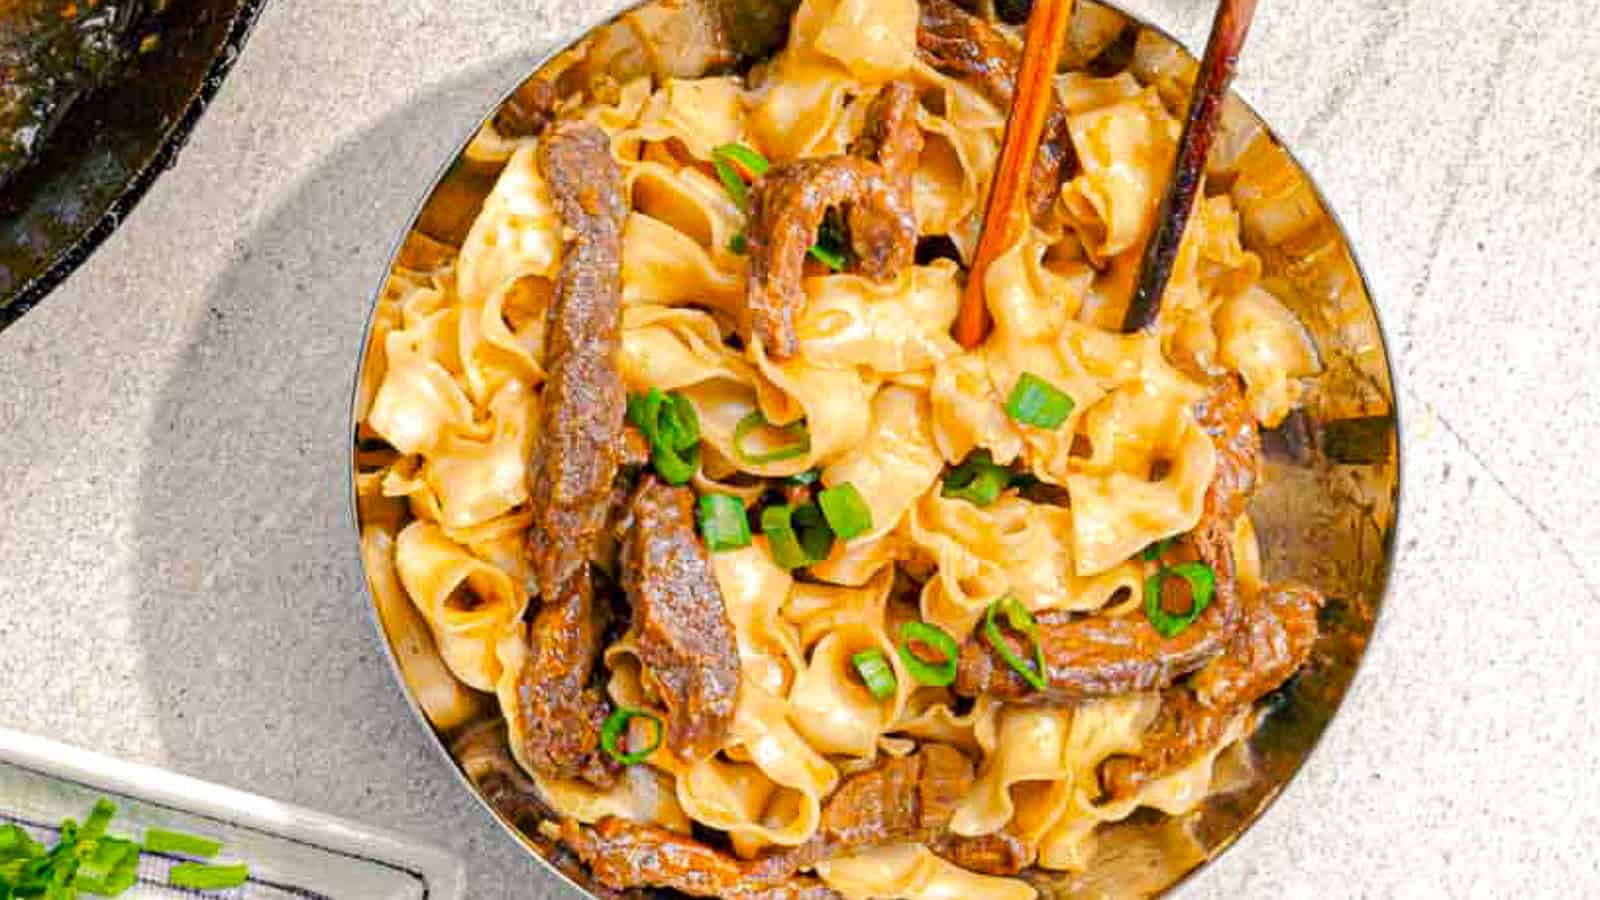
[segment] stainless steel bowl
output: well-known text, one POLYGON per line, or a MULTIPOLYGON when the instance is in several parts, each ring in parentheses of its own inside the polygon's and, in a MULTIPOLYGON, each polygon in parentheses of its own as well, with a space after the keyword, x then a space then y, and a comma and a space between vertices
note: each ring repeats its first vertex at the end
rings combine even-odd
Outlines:
MULTIPOLYGON (((1233 96, 1225 110, 1219 150, 1214 154, 1212 184, 1229 189, 1241 211, 1245 245, 1260 255, 1275 292, 1298 314, 1319 345, 1325 370, 1308 384, 1304 414, 1269 437, 1268 479, 1251 506, 1268 578, 1298 577, 1327 593, 1320 640, 1307 667, 1272 697, 1272 711, 1240 757, 1242 787, 1213 796, 1182 821, 1139 816, 1104 833, 1103 843, 1118 848, 1084 874, 1041 873, 1030 876, 1044 897, 1152 895, 1166 891, 1232 844, 1262 813, 1301 767, 1339 707, 1374 632, 1393 558, 1400 485, 1398 417, 1387 351, 1369 291, 1344 231, 1309 177, 1250 106, 1233 96)), ((762 58, 782 43, 784 24, 798 0, 650 0, 587 32, 540 63, 563 65, 562 89, 650 74, 693 78, 733 60, 705 50, 705 37, 714 28, 744 62, 762 58), (639 53, 640 35, 648 35, 658 52, 639 53)), ((1068 50, 1078 61, 1128 65, 1172 104, 1185 97, 1195 69, 1194 57, 1166 33, 1094 0, 1083 0, 1076 15, 1068 50)), ((414 234, 458 245, 495 174, 464 158, 465 140, 400 234, 392 264, 399 264, 407 239, 414 234)), ((446 736, 433 731, 413 696, 411 707, 467 790, 550 870, 591 895, 599 893, 568 866, 560 869, 488 802, 450 757, 446 736)), ((374 612, 374 623, 403 691, 397 662, 374 612)), ((350 463, 353 524, 359 537, 359 514, 354 500, 355 444, 350 463)))

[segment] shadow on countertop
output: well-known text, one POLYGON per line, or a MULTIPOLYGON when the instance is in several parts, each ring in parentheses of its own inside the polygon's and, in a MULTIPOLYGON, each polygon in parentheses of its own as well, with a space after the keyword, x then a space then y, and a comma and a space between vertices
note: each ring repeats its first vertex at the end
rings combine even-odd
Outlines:
POLYGON ((234 252, 153 411, 137 518, 136 635, 143 648, 143 677, 171 765, 184 773, 415 834, 452 846, 471 861, 475 897, 558 891, 460 788, 407 708, 371 625, 347 505, 348 407, 364 321, 395 238, 438 169, 485 108, 531 64, 521 55, 476 69, 420 96, 330 152, 234 252))

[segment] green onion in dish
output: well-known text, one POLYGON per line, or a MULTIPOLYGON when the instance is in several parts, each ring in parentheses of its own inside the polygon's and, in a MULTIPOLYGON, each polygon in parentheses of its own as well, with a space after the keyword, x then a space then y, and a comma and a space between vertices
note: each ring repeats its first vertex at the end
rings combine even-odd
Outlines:
POLYGON ((760 516, 761 531, 766 536, 770 555, 778 566, 786 570, 792 570, 809 565, 812 561, 804 549, 792 520, 793 507, 786 505, 773 505, 762 510, 760 516))
POLYGON ((871 511, 855 487, 847 482, 824 489, 817 497, 823 515, 832 531, 839 539, 848 540, 870 531, 872 527, 871 511))
POLYGON ((1064 423, 1076 406, 1072 398, 1043 379, 1025 371, 1019 378, 1008 398, 1005 410, 1012 419, 1021 423, 1044 429, 1056 429, 1064 423))
POLYGON ((1159 561, 1176 539, 1175 537, 1168 537, 1147 546, 1141 553, 1142 558, 1147 561, 1159 561))
POLYGON ((131 840, 109 835, 107 829, 116 812, 116 805, 102 797, 96 804, 82 826, 70 818, 60 823, 58 843, 48 848, 31 838, 24 829, 16 825, 0 826, 0 898, 71 898, 83 893, 117 897, 136 883, 141 852, 140 846, 131 840))
POLYGON ((851 660, 864 685, 873 698, 877 700, 886 700, 894 695, 897 685, 893 670, 883 652, 874 648, 851 655, 851 660))
POLYGON ((1144 612, 1153 627, 1165 638, 1175 637, 1189 627, 1211 603, 1215 589, 1215 573, 1208 565, 1198 562, 1189 562, 1163 569, 1146 579, 1144 589, 1144 612), (1165 584, 1172 578, 1180 578, 1187 584, 1191 607, 1185 612, 1177 613, 1169 611, 1163 602, 1165 584))
POLYGON ((809 433, 804 421, 796 422, 779 427, 772 426, 759 410, 747 415, 736 425, 732 443, 733 452, 743 464, 760 466, 805 456, 811 448, 809 433), (746 446, 751 436, 760 429, 773 428, 789 442, 765 453, 753 452, 746 446))
POLYGON ((955 639, 936 625, 920 621, 904 623, 900 630, 901 643, 899 649, 901 657, 913 679, 922 685, 936 687, 948 686, 956 681, 959 659, 959 645, 955 639), (938 654, 939 660, 930 660, 919 651, 919 647, 938 654))
POLYGON ((791 570, 811 565, 826 559, 831 551, 833 535, 813 502, 797 506, 783 504, 766 507, 760 514, 761 531, 767 537, 769 553, 777 565, 787 570, 791 570))
POLYGON ((766 173, 770 164, 760 153, 746 146, 731 143, 719 146, 712 151, 712 163, 720 181, 741 210, 748 211, 749 203, 747 181, 752 181, 766 173))
POLYGON ((152 827, 145 830, 143 846, 146 851, 211 859, 221 850, 221 842, 201 836, 152 827))
POLYGON ((963 499, 981 507, 991 505, 1012 482, 1012 473, 1004 467, 994 464, 988 450, 977 450, 945 476, 940 496, 952 499, 963 499))
MULTIPOLYGON (((769 160, 753 149, 734 142, 714 148, 711 155, 713 167, 721 184, 741 211, 748 213, 750 206, 750 184, 767 172, 770 167, 769 160)), ((809 248, 810 255, 834 271, 843 271, 848 259, 844 230, 836 221, 825 222, 819 232, 818 241, 809 248)), ((748 237, 741 231, 729 242, 732 252, 742 255, 748 251, 748 237)))
POLYGON ((662 741, 664 726, 661 718, 647 711, 623 708, 618 708, 609 715, 602 726, 601 745, 605 752, 620 764, 633 765, 642 762, 659 747, 662 741), (626 752, 621 749, 621 743, 628 730, 629 723, 636 718, 651 723, 652 736, 647 746, 641 750, 626 752))
POLYGON ((652 464, 663 480, 675 485, 684 484, 692 479, 700 465, 700 432, 697 412, 692 403, 682 395, 653 388, 644 395, 631 395, 628 400, 628 417, 642 432, 650 445, 652 464))
POLYGON ((808 252, 812 257, 822 263, 834 272, 842 272, 847 264, 847 256, 845 251, 819 242, 809 247, 808 252))
POLYGON ((752 538, 743 504, 738 497, 725 494, 707 494, 699 498, 698 507, 700 529, 709 551, 720 552, 738 549, 751 545, 752 538))
POLYGON ((835 536, 816 502, 809 502, 795 507, 792 518, 801 544, 812 563, 820 562, 829 558, 835 540, 835 536))
POLYGON ((248 882, 250 874, 249 867, 245 864, 219 865, 188 862, 175 865, 168 872, 169 884, 174 887, 201 890, 215 890, 242 886, 248 882))
POLYGON ((1008 664, 1035 690, 1045 690, 1048 686, 1048 676, 1043 650, 1038 638, 1037 624, 1032 615, 1015 597, 1008 595, 992 603, 985 614, 984 629, 986 639, 1008 664), (1018 654, 1001 626, 1001 618, 1011 630, 1023 638, 1026 646, 1031 646, 1031 661, 1018 654))

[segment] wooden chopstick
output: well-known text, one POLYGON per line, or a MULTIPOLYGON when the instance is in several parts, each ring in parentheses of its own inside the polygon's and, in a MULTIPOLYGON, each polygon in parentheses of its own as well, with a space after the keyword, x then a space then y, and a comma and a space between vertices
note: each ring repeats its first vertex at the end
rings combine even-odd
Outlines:
POLYGON ((982 286, 988 265, 1017 241, 1028 224, 1027 190, 1046 119, 1054 99, 1053 78, 1073 9, 1073 0, 1036 0, 1026 28, 1025 43, 999 158, 991 183, 982 230, 968 275, 954 329, 954 338, 967 350, 980 345, 990 325, 982 286))
POLYGON ((1203 176, 1220 117, 1220 111, 1251 24, 1257 0, 1220 0, 1190 99, 1186 120, 1175 158, 1173 172, 1157 214, 1155 230, 1145 247, 1135 289, 1123 322, 1123 332, 1132 333, 1152 327, 1159 316, 1160 307, 1203 176))

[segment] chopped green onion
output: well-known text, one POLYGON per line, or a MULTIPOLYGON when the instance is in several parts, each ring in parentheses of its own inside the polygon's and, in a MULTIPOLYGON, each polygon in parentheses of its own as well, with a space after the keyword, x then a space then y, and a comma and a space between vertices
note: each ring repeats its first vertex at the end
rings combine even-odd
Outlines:
POLYGON ((851 660, 868 691, 875 700, 886 700, 894 695, 897 684, 893 671, 883 653, 877 649, 870 649, 852 655, 851 660))
POLYGON ((768 161, 753 149, 736 144, 725 144, 712 150, 712 163, 720 181, 741 210, 748 210, 749 203, 745 172, 753 180, 764 174, 769 167, 768 161))
POLYGON ((602 726, 601 741, 602 747, 613 759, 624 765, 633 765, 644 761, 662 742, 664 726, 660 717, 646 711, 624 708, 618 708, 609 715, 602 726), (653 734, 648 746, 641 750, 630 752, 624 752, 619 745, 627 731, 629 723, 636 718, 649 722, 653 727, 653 734))
POLYGON ((819 242, 810 246, 807 251, 812 257, 825 265, 833 271, 838 272, 843 271, 848 260, 844 251, 819 242))
POLYGON ((1008 398, 1005 411, 1013 419, 1024 424, 1046 429, 1056 429, 1064 423, 1075 407, 1072 398, 1041 378, 1025 371, 1019 378, 1008 398))
POLYGON ((734 253, 740 255, 745 255, 748 251, 748 239, 745 232, 741 231, 731 238, 729 244, 729 250, 734 253))
POLYGON ((1146 547, 1142 552, 1142 558, 1147 561, 1159 561, 1177 538, 1169 536, 1146 547))
POLYGON ((770 167, 770 162, 759 152, 749 147, 735 143, 730 143, 719 146, 712 151, 714 156, 736 163, 747 172, 752 179, 764 175, 770 167))
POLYGON ((760 516, 761 530, 767 538, 769 552, 776 564, 787 571, 809 565, 812 561, 806 552, 796 532, 792 519, 793 508, 788 505, 775 505, 763 509, 760 516))
POLYGON ((143 849, 152 852, 207 858, 214 857, 220 850, 222 846, 221 842, 201 836, 158 828, 146 828, 144 835, 143 849))
POLYGON ((16 860, 36 858, 45 854, 45 848, 34 840, 24 829, 17 825, 0 826, 0 864, 16 860))
POLYGON ((798 506, 784 505, 770 506, 762 510, 760 518, 762 533, 767 536, 769 552, 776 564, 788 571, 824 561, 831 552, 834 536, 814 503, 806 503, 798 506))
POLYGON ((698 507, 701 533, 710 551, 719 552, 742 548, 751 544, 752 538, 743 504, 738 497, 724 494, 708 494, 699 498, 698 507))
POLYGON ((1166 568, 1146 580, 1144 590, 1144 610, 1147 618, 1159 634, 1166 638, 1172 638, 1188 628, 1210 604, 1214 596, 1215 574, 1209 566, 1200 562, 1189 562, 1166 568), (1180 577, 1188 584, 1192 605, 1185 613, 1170 613, 1161 602, 1165 582, 1172 577, 1180 577))
POLYGON ((817 503, 813 501, 798 506, 794 509, 792 520, 796 528, 800 542, 808 558, 814 563, 826 560, 831 554, 835 536, 817 503))
POLYGON ((815 502, 809 502, 799 506, 794 510, 793 517, 794 523, 802 528, 822 527, 826 528, 827 524, 820 508, 815 502))
POLYGON ((940 495, 946 498, 964 499, 980 507, 992 504, 1011 483, 1012 473, 1006 468, 993 463, 988 450, 977 450, 945 477, 940 495))
POLYGON ((78 839, 85 841, 95 840, 103 836, 116 812, 117 806, 105 798, 99 798, 78 834, 78 839))
POLYGON ((692 479, 700 464, 700 430, 696 411, 692 403, 681 394, 652 388, 646 395, 630 395, 628 402, 628 417, 644 434, 651 447, 651 460, 658 474, 670 484, 683 484, 692 479))
POLYGON ((902 659, 913 678, 922 685, 941 687, 950 685, 956 680, 960 653, 957 640, 937 626, 919 621, 906 623, 900 627, 901 642, 899 650, 902 659), (934 661, 927 660, 919 653, 914 645, 921 645, 939 654, 941 659, 934 661))
POLYGON ((829 210, 819 228, 816 242, 808 250, 810 255, 834 271, 842 271, 849 259, 847 234, 841 214, 836 210, 829 210))
POLYGON ((1044 690, 1048 687, 1047 670, 1042 646, 1039 642, 1036 623, 1032 615, 1015 597, 1008 595, 991 604, 985 615, 985 636, 991 645, 1013 669, 1019 673, 1027 683, 1037 690, 1044 690), (1032 647, 1033 661, 1026 660, 1015 651, 1010 640, 1003 631, 997 617, 1002 617, 1009 628, 1023 637, 1032 647))
POLYGON ((847 482, 822 490, 817 498, 823 515, 834 534, 843 540, 849 540, 872 529, 871 511, 855 487, 847 482))
POLYGON ((810 452, 811 446, 808 430, 804 421, 792 423, 777 429, 784 437, 789 438, 792 442, 766 453, 752 453, 744 445, 752 433, 759 429, 772 427, 763 414, 758 410, 744 417, 736 426, 732 443, 733 451, 740 461, 748 465, 765 465, 803 456, 810 452))
POLYGON ((169 884, 174 887, 202 890, 221 889, 242 886, 248 882, 250 873, 247 864, 217 865, 188 862, 175 865, 168 872, 169 884))
POLYGON ((105 896, 116 896, 131 888, 137 880, 140 850, 138 845, 128 840, 104 835, 81 843, 76 847, 78 866, 71 885, 83 892, 105 896))

